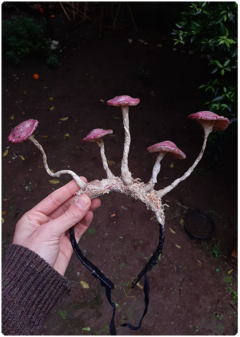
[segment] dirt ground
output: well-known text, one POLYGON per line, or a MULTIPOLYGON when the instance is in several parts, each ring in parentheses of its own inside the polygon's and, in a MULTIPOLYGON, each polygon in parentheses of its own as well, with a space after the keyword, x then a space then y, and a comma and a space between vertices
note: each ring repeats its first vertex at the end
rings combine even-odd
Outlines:
MULTIPOLYGON (((201 148, 203 131, 200 125, 188 118, 189 114, 203 110, 206 99, 198 87, 208 81, 207 60, 195 54, 190 55, 186 49, 182 52, 180 46, 175 52, 171 35, 148 31, 135 31, 133 25, 121 30, 103 30, 100 40, 97 26, 85 23, 61 35, 61 66, 56 69, 49 68, 37 60, 32 59, 15 68, 4 61, 2 71, 2 151, 8 150, 8 154, 2 158, 2 191, 4 218, 2 230, 3 256, 7 245, 11 243, 16 223, 23 213, 28 210, 54 190, 70 181, 69 176, 61 176, 60 183, 53 186, 43 167, 41 153, 29 142, 13 145, 6 140, 11 129, 22 121, 32 118, 40 121, 35 135, 46 151, 50 168, 55 171, 68 168, 90 180, 105 178, 98 147, 94 144, 82 143, 82 139, 94 128, 112 129, 114 133, 105 140, 106 154, 114 174, 119 176, 123 149, 124 135, 120 108, 107 106, 106 101, 118 95, 124 94, 140 98, 140 104, 130 108, 130 127, 132 139, 129 157, 129 167, 134 177, 146 182, 150 179, 155 156, 147 152, 147 147, 164 140, 172 140, 188 157, 180 161, 168 155, 164 158, 156 189, 161 189, 183 174, 193 163, 201 148), (39 80, 32 79, 35 73, 39 74, 39 80), (148 41, 147 45, 140 43, 138 39, 148 41), (59 120, 68 117, 66 121, 59 120)), ((158 240, 158 225, 151 212, 141 203, 118 194, 110 194, 101 198, 102 206, 96 211, 91 227, 79 243, 84 253, 115 285, 111 299, 118 304, 115 321, 118 335, 233 335, 237 333, 237 269, 227 263, 237 239, 237 142, 235 138, 222 154, 216 165, 210 169, 208 156, 205 155, 193 174, 162 199, 170 206, 166 208, 166 237, 161 259, 148 275, 150 280, 150 305, 141 330, 133 331, 119 325, 126 322, 137 325, 144 309, 144 295, 140 286, 129 292, 128 284, 141 270, 157 246, 158 240), (185 231, 181 220, 191 209, 197 209, 212 218, 217 226, 215 234, 211 240, 199 240, 190 238, 185 231)), ((108 303, 103 288, 73 255, 65 276, 72 282, 72 290, 55 309, 44 325, 43 335, 108 335, 112 309, 108 303), (88 282, 89 289, 82 288, 81 281, 88 282), (90 327, 90 332, 81 329, 90 327)))

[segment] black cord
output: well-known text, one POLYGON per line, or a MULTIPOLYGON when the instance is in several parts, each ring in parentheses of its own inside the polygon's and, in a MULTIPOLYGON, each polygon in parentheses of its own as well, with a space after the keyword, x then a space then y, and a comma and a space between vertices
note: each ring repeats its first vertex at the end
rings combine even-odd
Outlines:
MULTIPOLYGON (((116 330, 114 321, 115 315, 116 307, 115 303, 111 301, 111 290, 114 289, 114 284, 93 264, 84 256, 77 243, 75 238, 74 231, 74 227, 70 227, 70 240, 74 251, 77 257, 83 264, 92 274, 96 278, 100 280, 101 284, 106 290, 106 296, 110 304, 113 308, 113 313, 112 318, 110 324, 110 335, 116 335, 116 330)), ((142 325, 142 321, 148 310, 149 300, 150 284, 146 273, 151 270, 156 263, 159 256, 161 254, 164 242, 165 234, 164 226, 159 222, 159 228, 160 232, 159 237, 159 242, 156 250, 143 269, 136 278, 132 284, 131 287, 132 290, 144 275, 145 277, 144 285, 145 303, 145 307, 144 312, 137 327, 135 327, 129 323, 122 324, 123 327, 127 326, 133 330, 138 330, 142 325)))

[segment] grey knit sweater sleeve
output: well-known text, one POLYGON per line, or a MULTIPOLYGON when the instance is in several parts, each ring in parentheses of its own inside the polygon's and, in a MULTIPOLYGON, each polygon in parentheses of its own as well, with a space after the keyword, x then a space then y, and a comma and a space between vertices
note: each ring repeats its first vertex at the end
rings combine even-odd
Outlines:
POLYGON ((5 335, 29 335, 40 334, 44 320, 50 313, 55 306, 64 296, 69 290, 69 281, 52 268, 49 264, 34 252, 22 246, 13 244, 8 246, 3 262, 2 281, 2 333, 5 335))

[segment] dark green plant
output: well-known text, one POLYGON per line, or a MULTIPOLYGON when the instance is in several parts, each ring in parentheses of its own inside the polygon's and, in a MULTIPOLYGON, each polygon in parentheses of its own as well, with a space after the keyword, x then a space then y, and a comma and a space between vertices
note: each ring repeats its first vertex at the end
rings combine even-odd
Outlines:
MULTIPOLYGON (((209 82, 198 87, 213 94, 208 96, 212 99, 205 103, 210 111, 223 115, 229 118, 231 123, 236 122, 237 118, 237 30, 237 2, 198 2, 190 4, 188 10, 182 13, 180 21, 176 25, 178 29, 174 30, 173 34, 177 37, 175 39, 175 44, 179 43, 184 44, 188 43, 193 44, 195 51, 204 53, 209 62, 209 82)), ((214 135, 214 133, 209 137, 210 145, 210 154, 213 162, 217 160, 224 143, 236 132, 236 126, 226 131, 225 136, 221 139, 222 135, 214 135)))
POLYGON ((34 55, 41 58, 44 58, 48 65, 54 66, 59 65, 58 61, 58 57, 55 50, 51 50, 51 40, 47 33, 45 21, 38 22, 34 19, 26 16, 14 16, 9 20, 3 20, 2 25, 2 32, 3 50, 6 55, 8 60, 15 65, 22 63, 24 59, 30 55, 34 55))

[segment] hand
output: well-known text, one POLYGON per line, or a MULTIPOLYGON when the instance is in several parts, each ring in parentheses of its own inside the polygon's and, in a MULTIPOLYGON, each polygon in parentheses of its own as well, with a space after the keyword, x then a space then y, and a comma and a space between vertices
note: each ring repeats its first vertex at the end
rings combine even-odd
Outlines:
MULTIPOLYGON (((58 272, 62 275, 64 275, 73 251, 69 237, 66 233, 71 227, 75 225, 75 235, 77 243, 83 234, 87 229, 93 218, 93 210, 99 207, 101 203, 99 199, 90 200, 88 196, 84 194, 79 197, 77 201, 72 204, 74 195, 79 189, 74 180, 64 186, 53 192, 32 209, 23 215, 23 217, 17 222, 13 240, 13 244, 21 245, 28 248, 36 253, 52 266, 58 272)), ((80 177, 86 182, 86 178, 80 177)))

